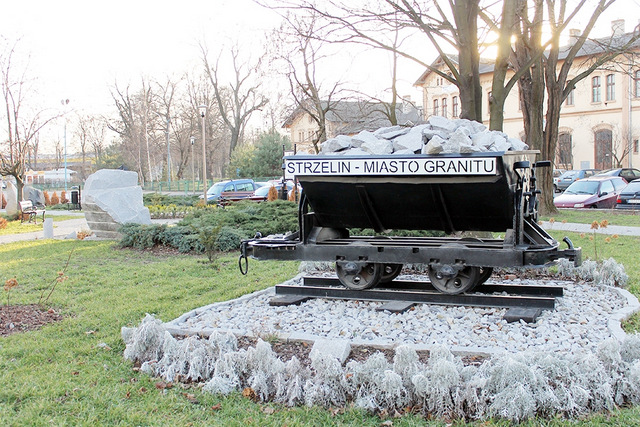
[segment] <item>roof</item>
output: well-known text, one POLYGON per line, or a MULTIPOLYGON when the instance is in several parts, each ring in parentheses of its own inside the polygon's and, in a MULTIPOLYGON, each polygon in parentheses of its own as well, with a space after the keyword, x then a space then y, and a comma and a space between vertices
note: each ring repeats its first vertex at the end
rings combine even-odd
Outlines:
MULTIPOLYGON (((614 50, 620 50, 638 33, 634 32, 627 33, 594 39, 587 39, 576 55, 575 57, 578 58, 593 56, 614 50)), ((479 72, 481 74, 489 73, 493 72, 496 63, 491 59, 481 58, 479 72)), ((568 56, 573 44, 569 44, 560 48, 558 59, 563 60, 568 56)), ((420 86, 424 84, 428 76, 433 72, 431 68, 428 68, 418 79, 413 86, 420 86)), ((434 68, 438 68, 445 64, 440 55, 430 66, 434 68)), ((636 39, 631 45, 629 50, 640 49, 640 39, 636 39)), ((458 66, 458 55, 452 54, 447 54, 447 57, 458 66)))
MULTIPOLYGON (((480 74, 488 73, 493 71, 495 65, 493 60, 484 58, 480 58, 479 69, 480 74)), ((429 75, 433 72, 431 68, 427 68, 427 69, 418 79, 414 84, 414 86, 418 86, 423 85, 429 75)), ((439 68, 445 64, 440 55, 430 66, 433 68, 439 68)), ((447 54, 447 57, 457 66, 459 65, 458 54, 447 54)))
MULTIPOLYGON (((390 125, 389 119, 385 113, 385 104, 379 102, 359 101, 337 101, 332 103, 331 107, 326 114, 326 121, 336 126, 335 131, 340 134, 351 134, 359 132, 363 130, 373 130, 390 125)), ((399 124, 404 124, 408 123, 415 124, 421 123, 423 120, 420 110, 411 104, 407 103, 399 103, 396 107, 396 116, 399 124)), ((289 127, 294 123, 295 119, 306 112, 299 106, 287 119, 282 127, 289 127)), ((323 110, 328 107, 328 101, 322 101, 323 110)))

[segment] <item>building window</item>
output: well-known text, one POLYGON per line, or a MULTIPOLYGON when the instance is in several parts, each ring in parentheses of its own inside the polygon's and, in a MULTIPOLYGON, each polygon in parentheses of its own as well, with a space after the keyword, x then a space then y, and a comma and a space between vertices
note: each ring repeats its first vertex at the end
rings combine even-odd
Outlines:
POLYGON ((487 101, 487 110, 489 117, 491 113, 492 97, 492 91, 490 91, 488 92, 487 101))
POLYGON ((601 102, 600 87, 601 87, 600 76, 596 76, 592 78, 592 102, 601 102))
POLYGON ((575 101, 574 100, 574 90, 576 89, 572 89, 567 96, 565 101, 565 105, 569 106, 573 106, 575 101))
POLYGON ((447 98, 442 98, 442 115, 443 117, 447 117, 447 98))
POLYGON ((635 97, 640 97, 640 70, 638 70, 635 72, 634 79, 634 93, 635 97))
POLYGON ((572 169, 572 135, 568 133, 563 133, 558 136, 557 155, 557 159, 560 166, 565 169, 572 169))
POLYGON ((433 115, 438 116, 439 114, 439 101, 438 99, 434 99, 433 102, 433 115))
POLYGON ((459 116, 458 107, 459 109, 458 101, 458 97, 456 96, 454 96, 452 100, 452 115, 455 119, 456 118, 459 116))
POLYGON ((639 139, 638 141, 637 139, 633 141, 633 152, 634 154, 638 154, 639 152, 639 139))
POLYGON ((609 101, 615 101, 615 76, 614 74, 610 74, 606 76, 606 100, 609 101))
POLYGON ((298 138, 299 142, 303 142, 304 140, 304 131, 299 131, 298 134, 298 138))

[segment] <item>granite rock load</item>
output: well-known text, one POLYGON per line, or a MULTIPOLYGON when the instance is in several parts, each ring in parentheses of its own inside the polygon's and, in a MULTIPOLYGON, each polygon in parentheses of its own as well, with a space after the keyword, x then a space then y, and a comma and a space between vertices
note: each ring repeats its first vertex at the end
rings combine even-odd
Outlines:
POLYGON ((122 238, 118 230, 123 223, 152 224, 148 208, 143 206, 142 189, 138 184, 138 177, 136 172, 128 171, 103 169, 98 171, 87 178, 82 196, 82 204, 88 226, 97 238, 117 239, 122 238))
POLYGON ((352 137, 341 135, 326 141, 322 144, 321 154, 332 155, 404 155, 425 154, 430 155, 455 153, 521 151, 529 149, 527 145, 519 139, 511 138, 503 132, 497 131, 489 131, 486 126, 480 123, 464 119, 449 119, 437 116, 433 116, 428 119, 427 123, 413 127, 395 126, 381 128, 373 132, 363 131, 352 137))

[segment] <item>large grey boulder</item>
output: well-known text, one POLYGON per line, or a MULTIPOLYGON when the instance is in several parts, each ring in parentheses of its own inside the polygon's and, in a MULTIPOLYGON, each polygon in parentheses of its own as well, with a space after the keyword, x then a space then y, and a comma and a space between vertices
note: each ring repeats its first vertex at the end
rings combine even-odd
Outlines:
POLYGON ((82 195, 82 204, 86 219, 90 229, 99 238, 106 238, 117 239, 121 237, 118 231, 121 225, 129 223, 146 224, 152 224, 148 208, 143 206, 142 189, 138 184, 138 176, 136 172, 117 170, 104 169, 98 171, 87 178, 82 195))
POLYGON ((352 138, 351 142, 351 146, 354 148, 358 148, 359 147, 363 144, 369 142, 375 142, 379 139, 373 134, 374 133, 364 130, 352 138))
POLYGON ((330 139, 321 144, 321 153, 324 154, 342 151, 351 147, 351 138, 344 135, 340 135, 335 138, 330 139))
POLYGON ((3 191, 6 202, 6 206, 5 209, 8 216, 12 217, 18 214, 19 209, 17 201, 17 190, 15 185, 10 181, 6 181, 7 187, 3 191))
POLYGON ((364 151, 369 153, 373 155, 385 155, 393 153, 393 145, 390 141, 383 139, 373 142, 363 143, 360 148, 364 151))
POLYGON ((45 205, 45 199, 43 191, 28 185, 23 188, 23 192, 24 200, 30 200, 34 205, 45 205))
POLYGON ((416 126, 407 133, 396 137, 393 141, 393 146, 394 152, 402 150, 409 150, 414 153, 421 151, 423 144, 423 126, 416 126))

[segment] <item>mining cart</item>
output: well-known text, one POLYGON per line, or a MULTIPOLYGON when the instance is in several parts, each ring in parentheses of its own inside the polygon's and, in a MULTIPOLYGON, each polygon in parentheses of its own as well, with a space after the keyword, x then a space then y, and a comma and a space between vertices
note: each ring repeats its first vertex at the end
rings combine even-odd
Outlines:
POLYGON ((241 243, 240 269, 245 274, 248 267, 247 257, 263 260, 335 261, 337 277, 345 287, 355 290, 368 289, 393 280, 405 264, 423 264, 428 266, 429 279, 436 289, 447 294, 457 294, 470 291, 488 279, 495 267, 545 267, 561 257, 580 265, 582 252, 565 236, 566 249, 537 224, 537 198, 540 193, 536 186, 536 168, 551 166, 549 161, 535 162, 536 150, 458 154, 399 156, 395 155, 381 156, 298 155, 285 157, 283 167, 288 178, 296 177, 303 189, 299 205, 299 230, 285 234, 254 238, 241 243), (443 237, 394 237, 394 230, 430 230, 443 237), (352 235, 353 230, 374 229, 373 236, 352 235))

